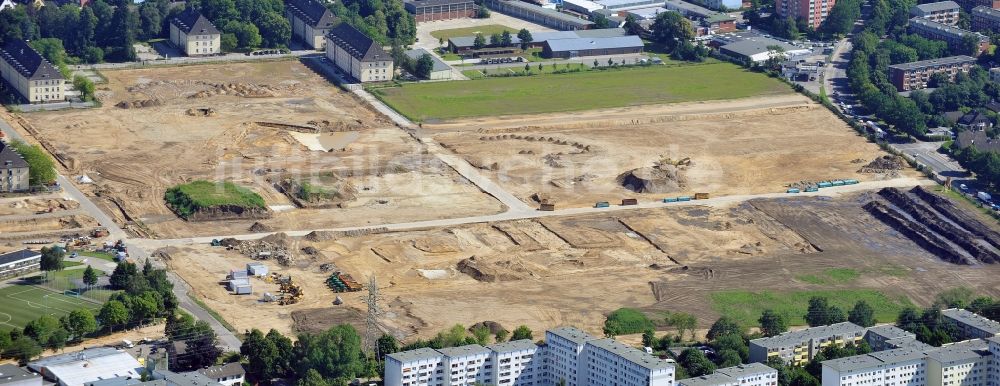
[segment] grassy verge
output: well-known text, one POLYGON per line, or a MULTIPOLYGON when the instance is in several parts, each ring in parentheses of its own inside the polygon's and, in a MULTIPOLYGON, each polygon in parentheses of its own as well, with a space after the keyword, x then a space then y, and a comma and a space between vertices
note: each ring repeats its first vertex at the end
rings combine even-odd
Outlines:
POLYGON ((437 39, 442 39, 446 41, 451 38, 455 37, 474 36, 478 33, 482 34, 488 41, 490 36, 495 33, 500 34, 505 30, 516 36, 518 32, 516 29, 502 25, 494 24, 480 26, 463 28, 461 28, 440 30, 431 32, 430 35, 437 39))
POLYGON ((759 73, 752 72, 728 63, 713 63, 704 65, 638 67, 608 71, 586 71, 562 74, 544 74, 530 77, 490 78, 464 82, 439 82, 408 84, 397 87, 373 89, 373 93, 397 111, 416 121, 439 120, 485 116, 527 114, 573 111, 678 102, 732 99, 755 96, 783 94, 792 92, 786 85, 759 73), (557 92, 560 98, 552 98, 557 92))
POLYGON ((862 274, 853 269, 845 268, 826 269, 822 274, 813 274, 801 275, 796 277, 797 280, 812 284, 821 285, 847 284, 856 281, 862 274))
POLYGON ((816 296, 825 297, 829 299, 831 305, 837 306, 846 312, 850 310, 857 301, 864 300, 876 310, 875 317, 880 322, 891 322, 895 320, 902 309, 913 304, 906 298, 893 298, 879 291, 863 289, 852 289, 848 290, 826 290, 779 292, 765 291, 760 292, 744 291, 724 291, 713 293, 711 299, 713 309, 723 315, 729 316, 745 326, 757 326, 760 315, 766 309, 771 309, 783 316, 789 325, 806 325, 803 317, 807 311, 809 298, 816 296))
POLYGON ((104 260, 114 263, 116 263, 115 258, 112 254, 104 252, 90 251, 71 251, 77 253, 82 256, 104 260))
POLYGON ((200 299, 196 297, 189 297, 189 298, 208 313, 215 319, 225 328, 236 335, 240 340, 242 337, 242 335, 238 333, 236 329, 230 324, 219 314, 211 308, 200 299))

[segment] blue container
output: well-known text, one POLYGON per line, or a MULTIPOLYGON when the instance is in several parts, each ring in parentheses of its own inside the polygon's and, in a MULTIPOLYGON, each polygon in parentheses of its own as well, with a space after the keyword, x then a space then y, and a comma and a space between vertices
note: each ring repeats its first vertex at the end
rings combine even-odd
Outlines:
POLYGON ((691 197, 687 196, 680 196, 682 197, 678 197, 677 200, 679 202, 691 201, 691 197))
POLYGON ((844 181, 840 180, 835 180, 831 182, 831 185, 836 186, 841 186, 845 185, 844 181))
POLYGON ((858 184, 859 182, 858 180, 854 179, 847 179, 843 181, 845 185, 851 185, 858 184))
POLYGON ((818 188, 827 188, 833 186, 830 182, 825 182, 819 182, 817 185, 818 188))
POLYGON ((787 193, 800 193, 800 189, 795 188, 791 188, 787 190, 787 193))
POLYGON ((595 208, 607 208, 610 206, 608 202, 607 202, 601 201, 603 202, 598 202, 595 204, 595 208))
POLYGON ((676 202, 679 200, 676 198, 665 198, 661 201, 665 203, 671 203, 676 202))
POLYGON ((805 192, 817 192, 818 190, 818 188, 816 187, 810 187, 805 189, 805 192))

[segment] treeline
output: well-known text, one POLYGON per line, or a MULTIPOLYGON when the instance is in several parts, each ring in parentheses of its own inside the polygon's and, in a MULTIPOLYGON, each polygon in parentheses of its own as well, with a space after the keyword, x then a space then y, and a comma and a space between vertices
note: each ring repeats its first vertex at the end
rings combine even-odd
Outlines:
POLYGON ((416 42, 416 29, 414 16, 406 11, 402 0, 346 0, 327 3, 327 7, 339 18, 358 29, 382 45, 399 45, 406 46, 416 42))
POLYGON ((799 39, 803 34, 810 39, 826 40, 852 32, 855 21, 859 19, 861 15, 862 0, 840 0, 836 2, 821 25, 819 29, 814 28, 803 19, 796 19, 791 17, 781 18, 776 12, 766 11, 767 7, 773 9, 774 0, 765 2, 759 1, 753 1, 750 8, 744 12, 744 17, 753 25, 763 27, 776 36, 788 39, 799 39), (764 13, 769 15, 764 17, 764 13))
POLYGON ((36 40, 46 38, 59 39, 69 56, 67 60, 71 63, 78 61, 89 63, 135 61, 136 55, 133 46, 141 21, 127 0, 96 0, 83 8, 71 4, 60 7, 53 5, 45 6, 37 9, 32 6, 20 6, 0 13, 0 44, 12 40, 36 40))
POLYGON ((974 292, 967 288, 961 287, 940 292, 930 307, 922 310, 911 307, 902 310, 897 318, 897 327, 914 333, 919 341, 934 346, 939 346, 964 339, 961 332, 955 324, 944 319, 941 313, 941 309, 952 308, 963 308, 992 320, 1000 320, 1000 301, 986 296, 975 297, 974 292))

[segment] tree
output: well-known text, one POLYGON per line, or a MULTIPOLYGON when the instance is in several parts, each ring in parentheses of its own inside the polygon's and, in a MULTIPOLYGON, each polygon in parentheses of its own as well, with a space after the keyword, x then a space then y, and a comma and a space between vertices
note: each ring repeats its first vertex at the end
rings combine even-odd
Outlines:
POLYGON ((134 48, 135 37, 134 30, 135 26, 128 22, 132 17, 132 13, 128 0, 113 0, 114 11, 108 29, 113 32, 108 38, 108 48, 112 50, 109 57, 116 61, 125 62, 135 61, 137 58, 134 48))
POLYGON ((778 335, 787 331, 788 329, 787 325, 783 317, 779 314, 770 309, 764 310, 759 320, 761 333, 766 337, 770 337, 778 335))
POLYGON ((46 346, 54 350, 61 350, 65 347, 67 342, 69 338, 69 332, 62 328, 58 328, 49 336, 46 342, 46 346))
POLYGON ((652 31, 651 38, 652 40, 664 45, 667 50, 672 52, 680 42, 694 39, 694 30, 690 22, 679 13, 675 12, 664 12, 658 14, 651 27, 652 31))
POLYGON ((492 46, 496 46, 501 44, 501 38, 500 34, 494 33, 495 34, 491 34, 489 40, 489 44, 492 46))
POLYGON ((611 27, 611 23, 605 15, 595 12, 590 15, 590 21, 594 22, 593 28, 598 29, 605 29, 611 27))
POLYGON ((490 335, 490 329, 484 325, 480 325, 480 326, 473 328, 471 332, 478 345, 487 346, 490 335))
POLYGON ((532 340, 533 338, 533 334, 532 330, 525 325, 521 325, 514 330, 510 339, 511 341, 520 340, 525 340, 523 339, 532 340))
POLYGON ((160 35, 163 25, 163 16, 156 2, 152 1, 144 1, 139 7, 139 14, 141 22, 140 32, 141 31, 144 39, 149 39, 157 37, 160 35))
POLYGON ((503 47, 507 47, 512 45, 512 36, 510 32, 506 30, 505 30, 501 33, 500 38, 500 43, 503 47))
POLYGON ((644 347, 656 347, 656 340, 655 333, 652 329, 648 329, 643 332, 642 337, 642 343, 644 347))
POLYGON ((527 50, 529 45, 533 40, 531 33, 526 29, 521 29, 517 34, 518 39, 520 40, 521 48, 523 50, 527 50))
POLYGON ((115 289, 125 289, 133 278, 140 277, 137 268, 134 263, 128 261, 124 261, 118 263, 109 280, 110 285, 115 289))
POLYGON ((416 62, 415 65, 415 75, 421 78, 429 79, 432 71, 433 71, 434 62, 433 57, 429 54, 424 53, 416 62))
POLYGON ((477 33, 474 39, 473 47, 476 49, 481 49, 486 46, 486 41, 484 36, 480 33, 477 33))
POLYGON ((849 314, 848 320, 853 323, 863 327, 870 327, 875 325, 874 309, 868 303, 863 300, 859 300, 849 314))
POLYGON ((711 326, 706 336, 710 340, 714 340, 718 337, 731 334, 742 335, 743 333, 743 328, 734 320, 727 316, 722 316, 711 326))
POLYGON ((376 343, 380 354, 383 355, 399 352, 399 344, 395 337, 389 334, 383 334, 377 341, 376 343))
POLYGON ((66 320, 63 326, 71 335, 71 338, 75 341, 80 341, 85 336, 97 330, 97 322, 95 316, 91 311, 83 309, 78 309, 71 312, 66 316, 66 320))
POLYGON ((510 332, 504 329, 501 329, 495 333, 495 342, 497 343, 501 343, 506 341, 509 336, 510 332))
POLYGON ((962 36, 960 44, 956 47, 955 52, 956 55, 966 55, 975 57, 980 55, 980 39, 979 35, 975 34, 967 34, 962 36))
POLYGON ((309 369, 304 376, 296 382, 296 386, 331 386, 316 369, 309 369))
POLYGON ((287 47, 291 39, 291 26, 287 18, 283 17, 280 13, 272 12, 268 12, 261 17, 257 22, 262 40, 262 46, 270 48, 287 47))
POLYGON ((12 342, 8 348, 4 351, 4 357, 15 358, 21 363, 25 364, 42 353, 42 349, 34 339, 26 336, 21 336, 12 342))
POLYGON ((260 330, 254 329, 245 334, 245 337, 240 349, 240 354, 247 358, 248 377, 253 380, 260 382, 266 382, 276 378, 282 378, 288 376, 291 370, 292 343, 289 339, 283 336, 275 330, 270 330, 266 337, 260 330))
POLYGON ((363 355, 361 351, 361 339, 354 328, 349 325, 338 325, 323 333, 316 335, 307 334, 301 335, 295 345, 295 357, 299 358, 297 368, 298 374, 305 374, 310 369, 314 369, 325 378, 342 379, 348 379, 353 378, 360 374, 364 368, 363 355))
POLYGON ((835 306, 830 305, 827 298, 823 297, 812 297, 809 301, 809 305, 807 313, 804 318, 809 325, 813 327, 839 323, 847 321, 847 317, 841 309, 835 306))
POLYGON ((30 46, 50 62, 57 67, 65 64, 66 54, 63 43, 63 41, 57 38, 42 38, 30 42, 30 46))
POLYGON ((95 96, 95 91, 96 91, 94 83, 86 77, 81 75, 75 75, 73 78, 73 85, 76 90, 80 92, 83 100, 88 101, 93 101, 95 96))
POLYGON ((129 319, 128 311, 124 304, 116 300, 111 300, 103 305, 98 315, 98 318, 102 325, 109 329, 109 331, 113 332, 115 326, 124 325, 129 319))
POLYGON ((748 360, 749 358, 749 348, 746 341, 742 335, 738 334, 728 334, 717 337, 709 344, 718 353, 725 351, 732 351, 738 354, 743 361, 748 360))
POLYGON ((57 246, 55 247, 43 247, 41 250, 42 255, 40 261, 40 269, 45 272, 47 277, 49 272, 62 270, 64 267, 65 249, 57 246))
POLYGON ((223 26, 222 31, 226 33, 230 33, 234 35, 237 41, 237 45, 238 49, 249 50, 255 49, 261 46, 262 42, 262 38, 258 28, 256 25, 250 23, 233 20, 223 26))
POLYGON ((640 35, 643 31, 642 27, 638 23, 634 15, 630 14, 626 17, 623 28, 628 35, 640 35))
POLYGON ((33 186, 48 185, 55 181, 56 177, 54 162, 39 145, 29 145, 18 140, 10 141, 10 144, 25 160, 29 166, 29 184, 33 186))
POLYGON ((741 357, 739 353, 733 350, 725 349, 727 350, 718 351, 716 363, 719 368, 723 368, 736 366, 742 364, 743 359, 741 357))
POLYGON ((678 334, 679 339, 683 340, 685 331, 690 332, 691 340, 695 340, 695 328, 697 324, 697 318, 692 314, 680 312, 670 313, 665 319, 665 322, 676 329, 678 334))
POLYGON ((56 330, 61 328, 61 325, 59 321, 50 315, 43 315, 38 318, 26 324, 23 330, 23 335, 27 336, 40 343, 47 343, 50 337, 56 330))
POLYGON ((702 351, 694 348, 688 348, 681 353, 678 358, 678 363, 683 366, 691 377, 697 377, 710 374, 716 369, 714 363, 709 360, 702 351))
POLYGON ((964 287, 957 287, 940 292, 936 297, 934 304, 936 308, 964 308, 971 302, 974 295, 973 291, 971 289, 964 287))
POLYGON ((82 279, 83 283, 89 287, 96 285, 98 281, 98 276, 95 270, 89 265, 84 270, 82 279))
POLYGON ((237 39, 235 34, 231 33, 223 33, 220 38, 220 49, 225 52, 229 52, 233 51, 237 49, 239 43, 237 39))

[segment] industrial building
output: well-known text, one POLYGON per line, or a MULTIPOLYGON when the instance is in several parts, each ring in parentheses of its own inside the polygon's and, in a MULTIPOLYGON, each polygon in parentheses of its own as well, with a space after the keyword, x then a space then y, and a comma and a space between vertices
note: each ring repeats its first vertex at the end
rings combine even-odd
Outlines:
POLYGON ((566 59, 580 57, 634 54, 642 53, 644 45, 641 39, 637 36, 629 35, 630 36, 595 38, 557 39, 546 41, 543 46, 542 56, 546 58, 561 58, 566 59))
POLYGON ((340 69, 361 83, 392 80, 394 72, 393 62, 391 56, 383 50, 382 46, 363 33, 347 23, 343 22, 330 30, 327 36, 326 57, 340 69))
POLYGON ((962 334, 964 339, 975 339, 979 338, 984 339, 1000 336, 1000 323, 989 319, 964 309, 957 309, 953 308, 941 311, 942 317, 954 324, 962 334))
POLYGON ((831 345, 841 346, 860 343, 865 334, 866 328, 847 322, 825 326, 813 327, 802 330, 784 333, 776 336, 751 340, 749 347, 749 357, 751 362, 765 363, 771 357, 778 357, 786 363, 794 365, 803 365, 808 362, 823 349, 831 345))
POLYGON ((42 376, 31 372, 12 364, 0 364, 0 386, 43 386, 43 381, 42 376))
POLYGON ((45 378, 61 386, 82 386, 86 383, 107 379, 122 377, 137 379, 141 378, 142 366, 136 359, 127 353, 110 347, 100 347, 87 349, 77 352, 63 354, 44 358, 28 363, 28 368, 40 374, 45 378))
POLYGON ((923 37, 928 39, 945 41, 951 50, 961 49, 963 38, 968 35, 973 35, 979 42, 977 52, 973 53, 975 57, 984 52, 989 48, 990 40, 987 36, 974 32, 917 17, 910 19, 909 28, 909 32, 923 37))
POLYGON ((910 11, 911 16, 923 18, 929 20, 943 24, 950 25, 956 25, 959 20, 959 16, 961 7, 953 1, 948 0, 930 3, 920 4, 913 6, 910 11))
MULTIPOLYGON (((528 44, 528 48, 542 48, 547 41, 561 39, 594 38, 622 37, 627 35, 626 30, 619 28, 608 28, 604 29, 542 32, 532 32, 532 41, 528 44)), ((451 52, 462 55, 470 55, 475 56, 473 51, 476 50, 474 46, 475 36, 462 36, 448 39, 448 48, 451 52)), ((516 36, 511 36, 511 47, 520 46, 521 40, 516 36)), ((494 45, 488 45, 483 49, 479 49, 488 52, 496 51, 494 45)), ((512 50, 513 53, 520 50, 512 50)))
POLYGON ((821 25, 835 5, 836 0, 776 0, 775 5, 776 12, 779 17, 805 21, 808 25, 815 29, 819 29, 821 25))
POLYGON ((424 55, 428 55, 432 58, 433 66, 427 79, 432 80, 448 80, 453 78, 453 71, 451 67, 436 56, 422 48, 415 49, 406 51, 405 54, 408 58, 414 62, 418 60, 424 55))
POLYGON ((968 73, 972 67, 976 65, 976 59, 969 56, 954 56, 943 58, 935 59, 899 64, 889 66, 889 79, 898 91, 902 92, 926 88, 928 82, 933 74, 940 73, 946 73, 952 81, 958 73, 968 73))
POLYGON ((970 14, 971 24, 972 31, 995 31, 1000 30, 1000 10, 981 6, 973 9, 970 14))
POLYGON ((170 20, 170 42, 189 56, 215 55, 221 53, 221 32, 206 18, 199 12, 189 7, 170 20))
POLYGON ((41 253, 31 250, 25 249, 19 251, 11 252, 0 255, 0 278, 5 278, 17 276, 36 271, 40 268, 40 263, 41 253))
POLYGON ((293 38, 299 39, 307 46, 316 50, 321 50, 325 48, 326 42, 325 37, 336 21, 334 15, 318 0, 286 0, 286 16, 289 20, 292 30, 293 38))
POLYGON ((386 355, 384 381, 386 386, 435 386, 484 384, 514 386, 556 385, 564 381, 566 386, 672 386, 674 379, 674 364, 610 339, 598 338, 571 327, 561 327, 546 331, 546 343, 540 347, 530 340, 519 340, 487 346, 470 345, 436 350, 425 348, 386 355), (451 374, 443 374, 446 369, 451 374))
POLYGON ((677 382, 678 385, 687 386, 776 386, 778 381, 778 375, 777 370, 760 363, 750 363, 726 368, 718 369, 712 374, 704 376, 685 379, 677 382))
POLYGON ((473 0, 409 0, 404 2, 404 7, 409 13, 413 14, 416 22, 421 22, 475 17, 477 8, 473 0))
POLYGON ((564 31, 590 29, 595 24, 591 21, 532 4, 516 0, 485 0, 485 4, 491 10, 522 19, 551 28, 564 31))
POLYGON ((680 0, 667 0, 662 4, 665 9, 678 12, 686 18, 692 21, 698 36, 713 34, 729 33, 736 31, 735 18, 725 13, 714 11, 701 6, 680 0))
MULTIPOLYGON (((29 172, 30 166, 18 152, 11 146, 4 142, 0 142, 0 193, 7 192, 20 192, 29 190, 30 186, 29 181, 29 172)), ((2 276, 2 270, 0 270, 0 276, 2 276)))
POLYGON ((586 15, 590 15, 594 12, 600 10, 617 11, 634 9, 661 5, 664 0, 571 0, 563 0, 562 5, 563 9, 586 15))
POLYGON ((720 46, 719 51, 722 55, 727 56, 737 61, 749 64, 757 64, 762 63, 774 57, 786 57, 809 53, 809 50, 790 45, 790 44, 767 37, 756 36, 744 39, 738 39, 732 42, 720 46), (782 50, 774 50, 775 46, 782 50))
POLYGON ((8 88, 9 87, 29 103, 61 102, 65 100, 65 80, 62 74, 49 62, 23 40, 11 39, 0 49, 0 73, 8 88))

